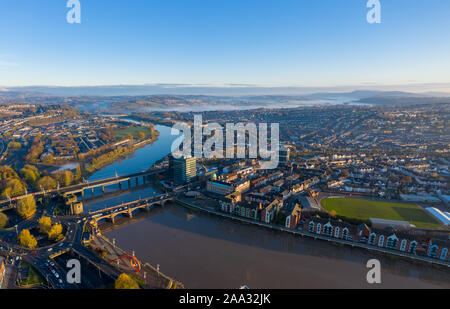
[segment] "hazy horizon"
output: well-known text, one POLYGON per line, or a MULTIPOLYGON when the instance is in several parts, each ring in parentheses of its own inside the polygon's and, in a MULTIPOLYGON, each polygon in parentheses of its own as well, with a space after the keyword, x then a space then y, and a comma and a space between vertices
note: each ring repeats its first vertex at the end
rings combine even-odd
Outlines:
POLYGON ((55 86, 51 85, 4 87, 0 86, 0 92, 36 92, 49 95, 64 96, 114 96, 127 95, 131 96, 160 95, 200 95, 223 96, 282 95, 293 95, 303 95, 305 96, 324 93, 336 94, 336 95, 354 92, 405 92, 420 95, 450 95, 450 84, 420 84, 398 85, 372 85, 350 86, 320 87, 304 87, 296 86, 272 87, 261 85, 198 85, 176 84, 149 84, 131 85, 107 85, 85 86, 55 86))

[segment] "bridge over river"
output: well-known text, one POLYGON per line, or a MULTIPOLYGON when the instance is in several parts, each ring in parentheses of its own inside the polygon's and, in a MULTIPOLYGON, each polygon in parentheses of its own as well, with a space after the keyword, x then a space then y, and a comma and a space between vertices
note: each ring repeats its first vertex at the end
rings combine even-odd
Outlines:
MULTIPOLYGON (((50 190, 45 190, 28 194, 37 197, 47 194, 77 195, 78 194, 84 198, 84 192, 87 190, 91 190, 93 194, 95 188, 101 187, 104 194, 104 187, 118 184, 121 190, 123 182, 128 182, 128 187, 131 187, 131 183, 133 182, 137 185, 139 185, 140 178, 142 178, 141 182, 144 184, 148 181, 149 177, 153 175, 162 173, 167 171, 167 168, 163 168, 161 169, 150 169, 146 171, 141 172, 128 175, 112 177, 94 181, 90 182, 86 182, 61 188, 50 190)), ((19 200, 23 198, 28 195, 22 195, 11 199, 1 200, 0 203, 0 210, 6 210, 10 208, 14 207, 11 203, 12 201, 19 200)))
POLYGON ((174 199, 174 194, 173 193, 169 194, 164 194, 158 195, 143 199, 141 199, 127 203, 115 206, 92 212, 89 212, 87 218, 96 225, 100 220, 104 219, 108 219, 114 222, 114 218, 118 215, 125 215, 129 217, 132 217, 133 212, 137 210, 144 210, 148 211, 155 205, 159 205, 163 206, 167 201, 174 199))

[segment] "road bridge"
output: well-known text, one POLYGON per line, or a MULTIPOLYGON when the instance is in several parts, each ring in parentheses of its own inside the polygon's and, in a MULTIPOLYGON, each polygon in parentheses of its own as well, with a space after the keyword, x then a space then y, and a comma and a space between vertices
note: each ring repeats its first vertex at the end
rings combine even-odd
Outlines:
POLYGON ((114 222, 114 218, 118 215, 125 215, 129 217, 132 217, 133 212, 137 210, 142 209, 147 211, 151 209, 155 205, 159 205, 164 206, 167 201, 173 200, 174 196, 171 194, 160 194, 162 195, 153 196, 148 198, 135 201, 119 205, 88 213, 88 219, 93 220, 95 225, 99 221, 103 219, 108 219, 114 222))

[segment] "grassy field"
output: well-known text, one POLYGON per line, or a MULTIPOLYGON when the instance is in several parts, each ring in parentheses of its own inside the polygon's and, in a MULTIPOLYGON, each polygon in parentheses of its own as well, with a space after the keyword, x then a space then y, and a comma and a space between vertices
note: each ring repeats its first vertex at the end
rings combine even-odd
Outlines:
POLYGON ((411 204, 401 203, 385 202, 370 200, 351 198, 327 198, 322 201, 322 206, 328 211, 336 211, 337 215, 345 216, 345 217, 365 220, 369 218, 379 218, 383 219, 407 221, 415 226, 425 228, 437 228, 442 226, 434 218, 417 205, 411 204))
POLYGON ((140 132, 144 132, 145 134, 145 138, 148 138, 150 135, 150 128, 146 127, 138 126, 130 126, 130 127, 114 130, 113 134, 117 141, 118 140, 122 140, 127 138, 128 134, 131 134, 134 138, 136 141, 138 138, 138 133, 140 132))

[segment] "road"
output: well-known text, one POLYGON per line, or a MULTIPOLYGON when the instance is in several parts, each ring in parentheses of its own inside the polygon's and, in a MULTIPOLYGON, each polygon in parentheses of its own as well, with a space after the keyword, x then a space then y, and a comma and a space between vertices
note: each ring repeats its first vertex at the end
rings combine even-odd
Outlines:
MULTIPOLYGON (((56 260, 60 259, 55 256, 68 252, 73 256, 80 258, 89 268, 94 269, 94 275, 98 272, 98 276, 102 277, 101 273, 108 277, 109 282, 113 281, 120 275, 121 271, 105 260, 99 257, 97 253, 82 244, 83 234, 85 225, 88 220, 93 217, 93 213, 79 217, 69 216, 53 216, 53 205, 48 210, 49 214, 52 218, 53 223, 60 223, 65 227, 66 233, 64 238, 61 242, 34 249, 28 249, 19 245, 16 240, 18 234, 24 229, 30 229, 37 225, 39 219, 43 215, 47 215, 43 208, 38 206, 36 213, 30 219, 21 221, 12 229, 0 231, 0 254, 8 256, 16 256, 26 262, 34 266, 39 273, 45 278, 49 286, 56 289, 72 289, 85 288, 85 285, 67 283, 67 270, 66 265, 59 264, 56 260)), ((177 187, 172 194, 164 194, 133 202, 126 205, 121 205, 97 212, 95 214, 106 215, 151 203, 163 201, 171 198, 178 191, 187 189, 185 186, 177 187)), ((17 270, 13 264, 8 265, 11 274, 17 274, 17 270)), ((8 286, 14 283, 16 277, 11 275, 8 280, 8 286)))

